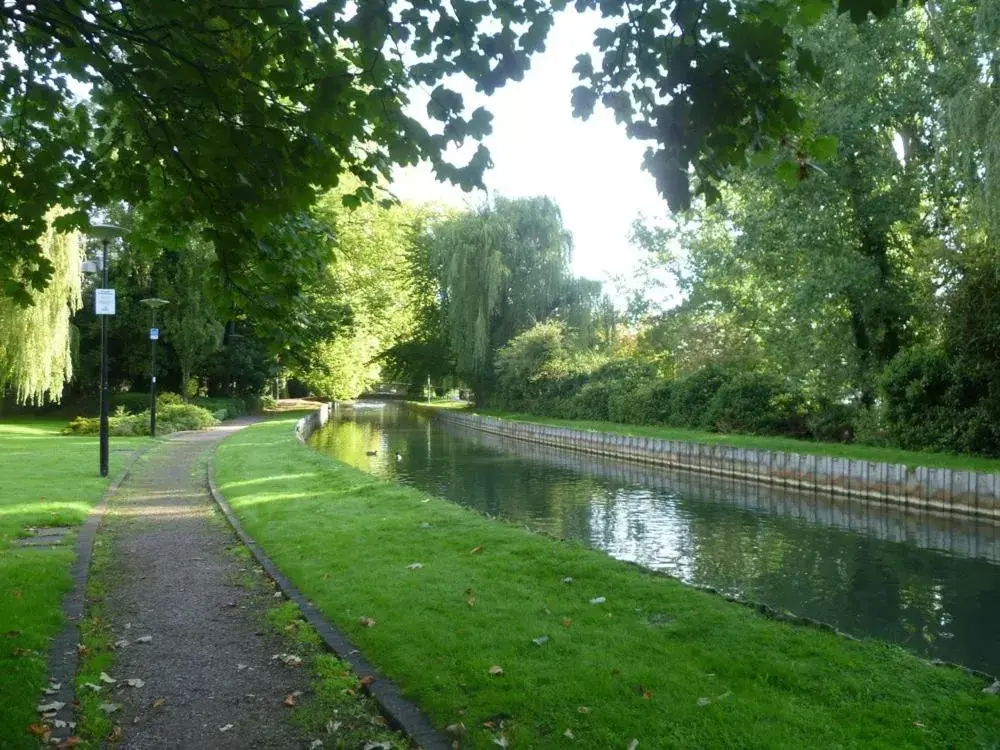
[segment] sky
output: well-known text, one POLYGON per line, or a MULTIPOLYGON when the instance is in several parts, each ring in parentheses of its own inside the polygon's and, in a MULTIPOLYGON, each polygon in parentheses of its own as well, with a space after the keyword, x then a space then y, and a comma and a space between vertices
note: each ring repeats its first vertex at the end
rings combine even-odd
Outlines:
MULTIPOLYGON (((641 168, 644 144, 627 139, 623 126, 616 124, 610 111, 598 104, 592 117, 586 122, 573 117, 569 94, 579 82, 572 71, 577 55, 592 49, 592 33, 600 17, 595 13, 580 14, 572 11, 559 14, 547 41, 546 50, 534 58, 531 69, 522 81, 510 83, 491 97, 476 95, 471 85, 448 84, 463 94, 469 111, 482 104, 494 115, 492 134, 484 140, 495 166, 483 178, 490 193, 510 197, 548 195, 561 207, 564 224, 574 237, 573 274, 604 281, 611 275, 629 276, 640 254, 627 240, 632 221, 641 214, 662 222, 667 216, 666 202, 657 194, 653 178, 641 168)), ((451 185, 436 182, 428 166, 397 170, 391 190, 401 199, 409 201, 437 201, 459 206, 476 205, 482 201, 483 193, 466 193, 451 185)), ((415 91, 410 114, 426 122, 426 93, 415 91)))

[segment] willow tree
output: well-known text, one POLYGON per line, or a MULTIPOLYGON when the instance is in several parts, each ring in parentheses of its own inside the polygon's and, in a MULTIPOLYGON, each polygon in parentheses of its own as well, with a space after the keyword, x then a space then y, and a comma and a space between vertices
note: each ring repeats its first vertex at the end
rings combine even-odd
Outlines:
POLYGON ((436 228, 430 241, 430 262, 439 284, 446 336, 456 364, 457 374, 470 383, 481 403, 487 399, 494 381, 494 354, 516 335, 555 313, 565 304, 572 289, 568 268, 572 244, 570 235, 563 226, 558 206, 548 197, 515 199, 497 198, 493 204, 451 219, 436 228))
POLYGON ((72 329, 69 318, 81 305, 80 264, 82 257, 78 235, 57 232, 52 226, 50 213, 48 229, 38 241, 38 253, 52 269, 48 286, 35 294, 29 305, 23 305, 13 297, 0 295, 0 393, 8 389, 12 390, 18 403, 40 404, 61 399, 63 385, 72 378, 72 329))

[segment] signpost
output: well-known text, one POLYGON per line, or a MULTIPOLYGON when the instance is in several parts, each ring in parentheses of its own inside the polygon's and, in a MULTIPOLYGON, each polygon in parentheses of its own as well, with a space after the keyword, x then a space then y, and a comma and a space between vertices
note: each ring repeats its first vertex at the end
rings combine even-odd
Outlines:
POLYGON ((153 297, 141 299, 141 304, 150 307, 152 312, 152 326, 149 330, 149 338, 151 342, 151 368, 150 391, 150 430, 151 436, 156 437, 156 343, 159 338, 159 330, 157 326, 156 313, 159 308, 169 304, 169 300, 153 297))
POLYGON ((116 304, 115 289, 111 288, 99 288, 95 290, 95 315, 116 315, 116 304))
POLYGON ((150 341, 155 341, 159 339, 159 333, 158 328, 150 328, 149 335, 150 341))

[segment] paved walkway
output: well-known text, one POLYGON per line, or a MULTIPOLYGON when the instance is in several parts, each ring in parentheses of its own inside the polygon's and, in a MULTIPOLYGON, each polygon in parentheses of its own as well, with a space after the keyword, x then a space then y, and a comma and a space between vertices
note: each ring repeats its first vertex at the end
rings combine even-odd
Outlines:
POLYGON ((207 432, 178 434, 143 458, 111 502, 98 542, 112 545, 106 605, 115 640, 126 639, 130 643, 117 651, 113 675, 119 682, 105 692, 122 707, 113 717, 124 733, 122 748, 308 748, 309 742, 291 722, 291 711, 281 701, 294 690, 307 690, 308 674, 270 659, 283 650, 279 638, 262 632, 262 614, 271 602, 267 594, 253 593, 236 583, 255 565, 226 551, 239 543, 214 509, 205 487, 205 461, 214 445, 241 423, 207 432), (143 687, 126 687, 121 684, 132 677, 143 681, 143 687), (149 643, 135 640, 150 635, 149 643))

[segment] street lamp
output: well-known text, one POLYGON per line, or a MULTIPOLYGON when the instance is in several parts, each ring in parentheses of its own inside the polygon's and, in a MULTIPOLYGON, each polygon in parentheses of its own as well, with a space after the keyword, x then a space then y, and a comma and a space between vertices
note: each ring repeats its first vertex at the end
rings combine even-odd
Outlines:
POLYGON ((156 326, 156 318, 157 310, 166 305, 170 304, 168 300, 152 297, 142 299, 140 303, 151 308, 152 312, 152 323, 149 334, 151 345, 151 376, 150 399, 150 424, 151 436, 155 438, 156 432, 156 343, 159 337, 159 332, 156 326))
POLYGON ((107 352, 107 316, 115 314, 115 290, 108 288, 108 246, 111 240, 121 237, 123 233, 123 228, 110 224, 94 224, 87 232, 90 236, 101 241, 102 247, 102 287, 95 290, 95 312, 101 320, 100 409, 100 476, 107 477, 109 469, 109 398, 107 352))

